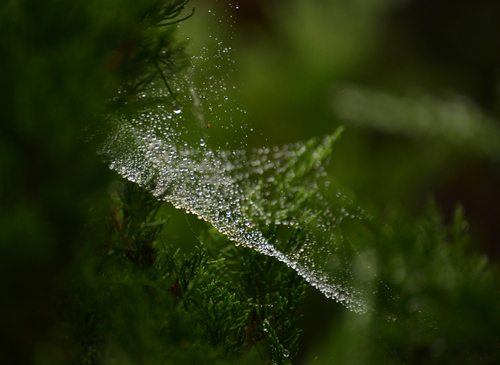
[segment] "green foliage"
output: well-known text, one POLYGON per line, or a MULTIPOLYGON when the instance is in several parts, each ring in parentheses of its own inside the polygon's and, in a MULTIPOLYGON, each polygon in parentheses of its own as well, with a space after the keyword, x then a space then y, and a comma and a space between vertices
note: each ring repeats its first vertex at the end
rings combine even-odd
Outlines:
MULTIPOLYGON (((70 301, 78 304, 64 321, 76 327, 74 340, 79 350, 74 356, 87 363, 108 363, 118 360, 136 363, 177 362, 252 363, 270 361, 277 364, 287 364, 299 354, 299 308, 304 298, 307 285, 295 272, 276 260, 250 249, 237 246, 212 228, 203 231, 195 251, 181 257, 179 250, 169 245, 163 234, 171 229, 165 219, 157 217, 159 203, 144 190, 130 183, 115 183, 108 220, 108 246, 97 246, 84 257, 86 278, 81 279, 84 288, 73 285, 75 297, 70 301)), ((363 279, 376 289, 371 300, 372 313, 361 315, 344 311, 339 325, 329 337, 333 347, 320 345, 318 361, 380 363, 454 363, 495 362, 499 354, 495 334, 500 322, 498 313, 497 272, 487 267, 484 256, 469 254, 467 227, 462 208, 458 205, 452 222, 447 226, 432 200, 425 216, 415 222, 389 215, 385 220, 372 219, 360 232, 348 232, 350 242, 359 248, 357 241, 370 241, 354 263, 354 274, 359 273, 358 265, 378 267, 377 276, 363 279)), ((290 233, 288 250, 301 249, 300 230, 290 233)), ((278 236, 277 227, 267 227, 267 234, 278 236)))
POLYGON ((73 347, 79 350, 70 349, 74 361, 93 364, 127 360, 136 363, 177 362, 203 363, 203 353, 215 362, 256 361, 254 347, 258 346, 276 363, 283 364, 296 355, 298 334, 296 310, 304 296, 305 286, 295 273, 278 262, 245 248, 237 247, 211 228, 195 251, 182 257, 161 238, 161 229, 165 230, 166 220, 157 216, 158 202, 144 190, 130 183, 117 184, 112 194, 112 207, 107 220, 108 238, 104 244, 100 243, 82 253, 83 271, 72 284, 71 309, 62 320, 73 328, 73 347))
POLYGON ((297 276, 295 272, 273 258, 267 257, 251 249, 238 247, 231 242, 212 231, 212 238, 208 237, 205 246, 209 252, 224 263, 224 267, 217 272, 223 273, 227 281, 233 283, 233 290, 240 293, 241 297, 246 303, 247 317, 244 329, 245 343, 247 349, 255 345, 264 350, 275 363, 281 364, 293 359, 297 355, 298 349, 297 341, 300 331, 295 325, 300 317, 297 310, 304 297, 307 286, 302 279, 297 276))
POLYGON ((370 241, 359 254, 360 261, 355 261, 355 265, 371 266, 376 268, 377 276, 371 279, 376 289, 371 300, 374 313, 366 318, 356 318, 350 313, 343 315, 339 327, 334 330, 328 338, 336 345, 331 349, 325 348, 319 350, 324 361, 331 357, 334 361, 353 363, 360 361, 368 364, 391 363, 401 364, 426 363, 434 364, 451 363, 469 364, 478 363, 496 363, 500 355, 497 331, 500 327, 498 281, 498 269, 487 264, 487 258, 472 251, 469 244, 471 238, 467 232, 468 224, 463 215, 463 208, 458 204, 452 222, 446 225, 434 202, 430 200, 425 216, 415 221, 389 214, 384 220, 372 220, 367 230, 350 233, 349 238, 354 245, 359 241, 370 241), (358 344, 353 337, 361 333, 358 344))

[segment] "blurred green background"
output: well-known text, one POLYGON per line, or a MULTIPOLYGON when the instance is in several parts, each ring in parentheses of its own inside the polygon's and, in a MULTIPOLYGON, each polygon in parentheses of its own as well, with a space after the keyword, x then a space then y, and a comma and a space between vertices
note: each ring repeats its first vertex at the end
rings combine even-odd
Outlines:
MULTIPOLYGON (((193 0, 188 4, 197 8, 194 16, 179 26, 178 38, 188 37, 187 52, 197 57, 192 73, 199 95, 204 93, 203 108, 209 128, 192 132, 195 138, 204 137, 212 147, 247 148, 285 144, 331 133, 341 124, 347 128, 335 146, 328 170, 333 185, 384 222, 413 221, 424 214, 428 198, 433 195, 444 217, 443 226, 452 222, 456 202, 462 203, 469 224, 466 228, 472 239, 467 255, 486 254, 493 269, 500 258, 499 223, 500 99, 500 3, 495 0, 468 1, 422 0, 228 0, 193 0)), ((0 6, 0 214, 2 355, 19 363, 31 363, 34 354, 41 354, 38 363, 58 357, 57 338, 63 341, 69 329, 52 325, 66 306, 67 273, 78 261, 76 253, 88 237, 89 207, 98 207, 107 197, 108 184, 116 178, 95 153, 97 143, 84 143, 84 130, 90 121, 106 131, 106 119, 99 117, 121 81, 120 56, 136 43, 137 16, 150 2, 105 1, 49 2, 12 0, 0 6)), ((373 357, 386 343, 370 336, 385 334, 387 342, 397 343, 406 326, 403 320, 370 333, 372 319, 351 313, 311 288, 303 310, 300 362, 311 363, 316 354, 324 354, 318 364, 334 355, 343 363, 368 363, 360 354, 373 357)), ((435 313, 440 314, 446 339, 440 335, 427 341, 414 330, 408 335, 417 348, 407 356, 414 363, 438 363, 445 349, 477 344, 479 364, 482 344, 498 342, 498 274, 487 274, 482 282, 455 279, 468 289, 450 301, 447 296, 435 313)), ((187 246, 196 242, 196 234, 206 226, 189 217, 190 226, 182 213, 166 206, 165 213, 173 215, 171 226, 177 228, 164 234, 187 246)), ((395 236, 394 242, 409 243, 403 248, 394 246, 393 266, 412 255, 412 237, 422 233, 401 222, 399 230, 373 241, 374 245, 395 236)), ((426 279, 441 269, 453 271, 447 264, 447 249, 440 246, 433 252, 444 260, 418 261, 426 279)), ((427 296, 438 299, 446 290, 428 285, 427 296)), ((406 310, 413 313, 419 305, 414 296, 406 301, 406 310)))

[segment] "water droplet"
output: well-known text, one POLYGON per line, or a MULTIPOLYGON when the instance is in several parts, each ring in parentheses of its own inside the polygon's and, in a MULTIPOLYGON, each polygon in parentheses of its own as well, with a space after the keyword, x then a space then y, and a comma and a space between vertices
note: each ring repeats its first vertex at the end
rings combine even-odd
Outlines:
POLYGON ((268 332, 269 329, 268 328, 270 324, 269 323, 268 319, 266 319, 268 318, 264 319, 263 324, 263 330, 264 332, 268 332))

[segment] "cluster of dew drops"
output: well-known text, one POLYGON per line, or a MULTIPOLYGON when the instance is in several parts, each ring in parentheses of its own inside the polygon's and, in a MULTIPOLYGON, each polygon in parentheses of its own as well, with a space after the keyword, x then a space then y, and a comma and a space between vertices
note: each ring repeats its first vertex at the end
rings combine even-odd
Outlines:
POLYGON ((340 283, 324 269, 324 263, 317 261, 318 253, 326 261, 335 249, 336 235, 331 231, 345 218, 363 218, 363 211, 348 212, 344 207, 334 212, 330 210, 322 192, 326 185, 326 172, 321 164, 314 166, 313 173, 307 178, 293 176, 293 167, 308 150, 304 142, 277 147, 247 150, 212 150, 204 141, 191 145, 183 139, 183 128, 179 121, 183 113, 170 113, 164 109, 159 108, 145 112, 133 119, 122 118, 117 120, 115 130, 101 149, 100 153, 105 156, 111 168, 127 179, 147 189, 157 198, 171 203, 177 208, 193 214, 211 224, 236 244, 251 248, 277 259, 293 269, 326 296, 342 303, 356 311, 366 311, 365 304, 346 283, 340 283), (270 224, 300 228, 306 231, 306 242, 298 252, 281 252, 257 227, 270 224), (312 196, 314 201, 307 210, 293 198, 303 190, 315 192, 312 196), (310 217, 316 217, 314 229, 303 224, 310 217), (286 179, 285 187, 277 182, 277 175, 283 175, 286 179))

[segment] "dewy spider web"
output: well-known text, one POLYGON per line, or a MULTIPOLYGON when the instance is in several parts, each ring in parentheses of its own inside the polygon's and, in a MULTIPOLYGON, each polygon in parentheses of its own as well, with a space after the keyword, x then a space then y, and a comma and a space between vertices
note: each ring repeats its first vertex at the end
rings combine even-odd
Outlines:
POLYGON ((281 147, 255 149, 251 151, 239 150, 231 151, 210 149, 203 140, 197 146, 191 146, 185 141, 179 123, 183 117, 180 110, 170 113, 160 105, 145 111, 130 119, 123 117, 116 120, 115 129, 99 151, 109 163, 109 167, 127 179, 138 184, 149 191, 160 200, 172 203, 175 207, 196 215, 211 224, 236 244, 250 248, 277 259, 293 269, 302 277, 328 297, 357 312, 367 311, 367 305, 351 285, 352 277, 342 237, 334 231, 343 219, 362 219, 363 212, 358 208, 353 214, 342 207, 333 212, 324 199, 322 191, 328 183, 322 162, 331 150, 331 146, 339 132, 322 140, 292 144, 281 147), (277 237, 266 237, 259 228, 270 225, 293 231, 302 238, 302 243, 296 250, 278 249, 283 245, 277 237))
MULTIPOLYGON (((323 164, 341 130, 321 141, 314 140, 277 147, 246 150, 210 149, 207 142, 215 143, 206 132, 197 143, 189 143, 187 136, 211 127, 238 129, 226 111, 245 112, 233 105, 228 91, 236 88, 227 86, 228 75, 213 76, 225 67, 231 72, 234 61, 229 58, 231 47, 225 46, 217 36, 210 34, 198 57, 192 56, 190 65, 184 75, 179 74, 169 80, 185 108, 169 112, 163 103, 171 97, 165 86, 139 94, 139 103, 149 106, 132 116, 115 117, 114 130, 100 150, 111 168, 127 179, 140 185, 155 196, 208 222, 236 244, 250 248, 277 259, 293 269, 302 277, 326 296, 357 312, 366 312, 369 307, 354 287, 356 279, 349 265, 358 256, 342 237, 339 225, 345 219, 355 220, 362 219, 365 213, 359 208, 346 208, 345 198, 339 192, 335 201, 339 203, 335 208, 324 197, 328 183, 323 164), (200 89, 195 88, 195 83, 201 85, 200 89), (297 242, 290 243, 292 236, 297 242), (186 126, 194 120, 194 125, 186 126)), ((212 18, 216 15, 209 8, 208 13, 212 18)), ((235 21, 229 17, 230 28, 235 21)))

